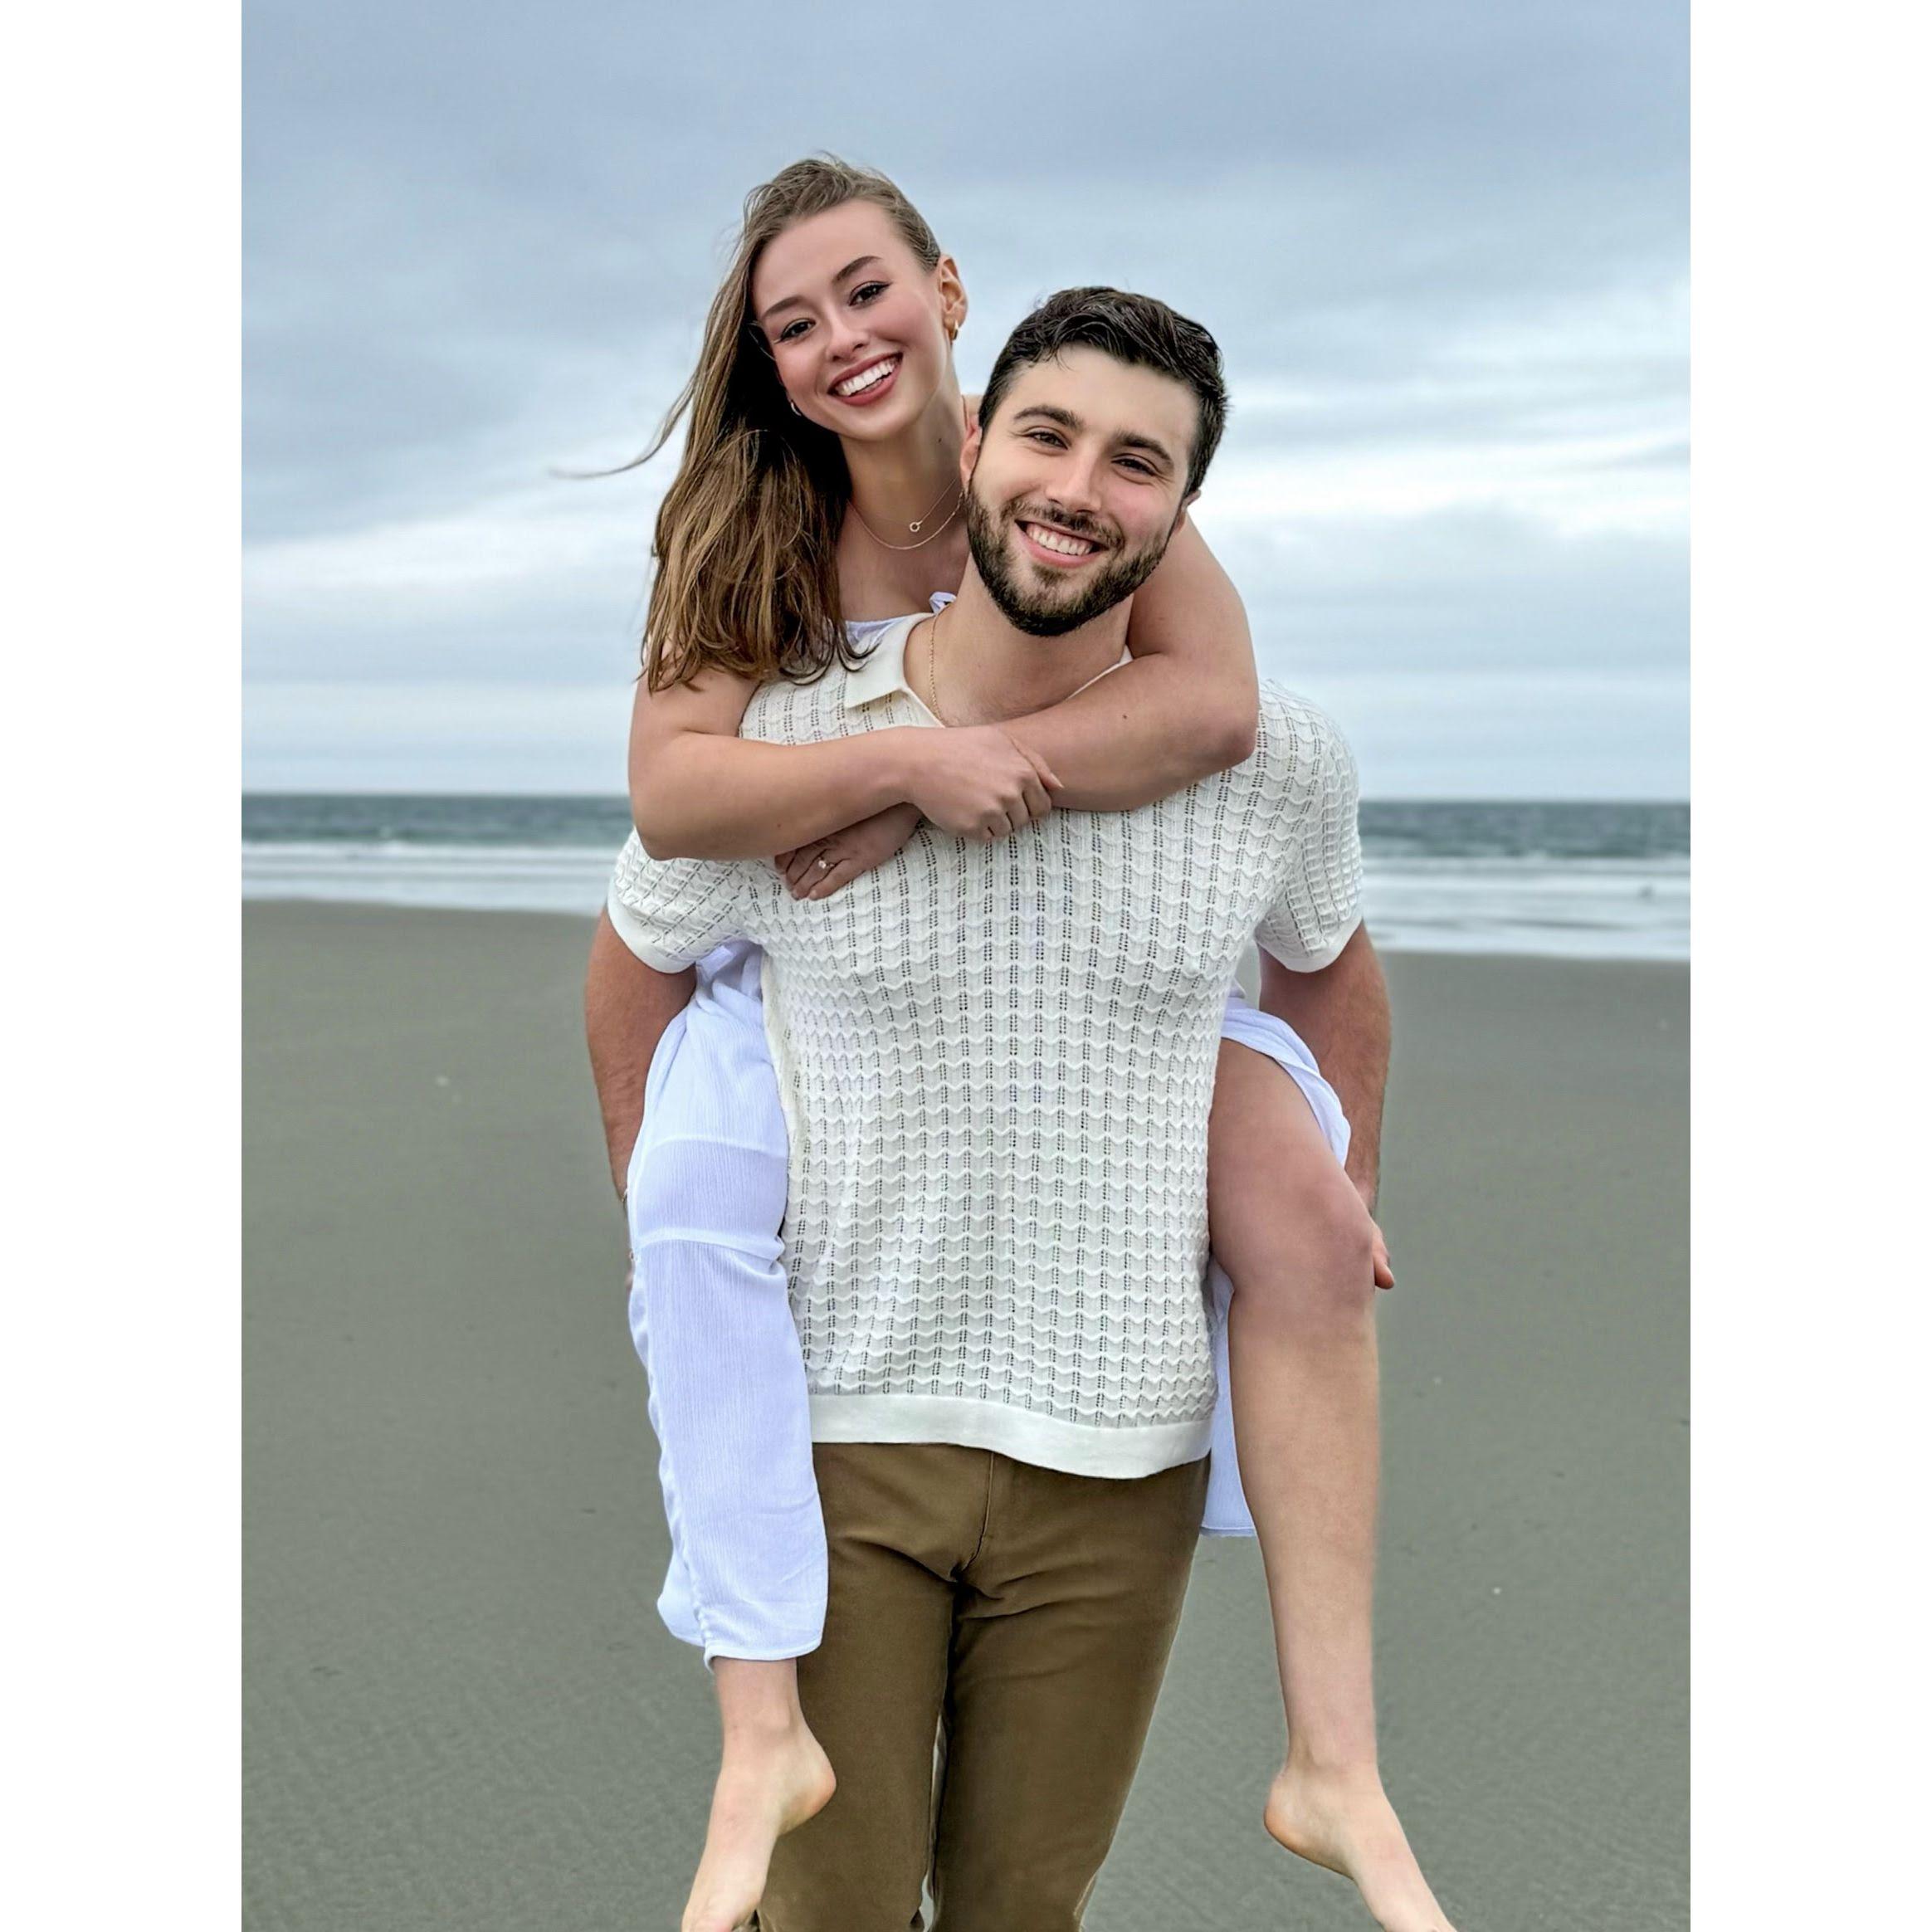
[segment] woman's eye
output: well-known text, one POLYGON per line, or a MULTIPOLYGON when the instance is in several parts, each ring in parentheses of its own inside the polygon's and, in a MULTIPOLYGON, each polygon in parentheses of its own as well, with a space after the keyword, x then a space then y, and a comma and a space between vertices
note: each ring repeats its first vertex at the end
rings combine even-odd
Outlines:
POLYGON ((852 299, 855 302, 876 299, 876 295, 883 293, 888 285, 883 282, 876 281, 862 285, 853 292, 852 299))
POLYGON ((797 339, 798 335, 810 325, 808 322, 802 319, 785 327, 780 333, 777 339, 782 343, 797 339))

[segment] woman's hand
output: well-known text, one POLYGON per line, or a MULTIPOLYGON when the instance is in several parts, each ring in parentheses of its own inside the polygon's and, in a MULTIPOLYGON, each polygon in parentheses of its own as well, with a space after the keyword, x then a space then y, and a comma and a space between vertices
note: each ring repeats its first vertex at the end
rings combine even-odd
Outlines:
POLYGON ((775 861, 794 899, 822 900, 881 865, 903 848, 924 820, 918 807, 902 803, 823 838, 777 856, 775 861))
POLYGON ((998 724, 922 729, 919 754, 910 778, 909 800, 925 819, 955 837, 993 841, 1044 818, 1051 808, 1051 795, 1061 783, 1042 758, 1028 750, 998 724))

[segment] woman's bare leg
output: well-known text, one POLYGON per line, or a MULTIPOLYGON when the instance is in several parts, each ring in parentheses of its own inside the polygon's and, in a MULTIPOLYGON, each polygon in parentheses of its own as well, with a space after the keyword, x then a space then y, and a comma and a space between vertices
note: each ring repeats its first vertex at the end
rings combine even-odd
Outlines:
POLYGON ((1246 1046, 1222 1046, 1210 1129, 1209 1210, 1212 1248, 1233 1284, 1228 1334, 1232 1408, 1243 1488, 1257 1529, 1267 1580, 1288 1732, 1286 1759, 1266 1803, 1266 1828, 1289 1850, 1352 1879, 1385 1932, 1454 1932, 1427 1885, 1382 1784, 1378 1760, 1373 1684, 1372 1622, 1379 1444, 1372 1222, 1364 1203, 1329 1149, 1307 1103, 1281 1067, 1246 1046))
POLYGON ((748 1920, 762 1897, 773 1846, 778 1838, 816 1814, 832 1797, 836 1782, 829 1762, 806 1722, 798 1698, 796 1661, 758 1661, 720 1656, 712 1662, 723 1732, 723 1749, 703 1854, 681 1920, 681 1932, 732 1932, 748 1920))

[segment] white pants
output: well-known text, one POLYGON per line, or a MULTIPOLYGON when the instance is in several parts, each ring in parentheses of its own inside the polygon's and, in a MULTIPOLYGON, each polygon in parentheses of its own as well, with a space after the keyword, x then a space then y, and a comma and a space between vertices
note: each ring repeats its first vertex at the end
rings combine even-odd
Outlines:
MULTIPOLYGON (((734 941, 700 962, 695 998, 664 1032, 648 1074, 643 1128, 629 1164, 628 1203, 634 1272, 628 1310, 633 1342, 646 1368, 672 1555, 657 1609, 672 1634, 715 1656, 773 1661, 812 1651, 822 1640, 827 1591, 826 1544, 813 1467, 806 1370, 789 1304, 779 1231, 786 1204, 788 1151, 777 1081, 764 1032, 759 949, 734 941)), ((1217 1263, 1208 1275, 1209 1324, 1219 1383, 1203 1534, 1254 1534, 1238 1473, 1228 1391, 1227 1319, 1232 1284, 1217 1263)), ((1252 1006, 1237 987, 1229 994, 1222 1037, 1275 1059, 1305 1095, 1338 1162, 1345 1158, 1350 1133, 1338 1098, 1292 1029, 1252 1006)))

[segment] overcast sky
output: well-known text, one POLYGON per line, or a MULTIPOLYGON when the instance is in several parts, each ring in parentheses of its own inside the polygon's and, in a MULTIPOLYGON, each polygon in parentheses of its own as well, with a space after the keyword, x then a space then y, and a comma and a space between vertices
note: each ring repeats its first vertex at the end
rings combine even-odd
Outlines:
POLYGON ((1004 10, 939 24, 798 4, 481 6, 445 0, 250 1, 246 25, 246 769, 256 788, 618 791, 652 517, 669 462, 611 481, 556 477, 634 456, 688 372, 744 191, 800 154, 826 148, 893 173, 960 263, 973 305, 959 355, 969 388, 1027 305, 1056 286, 1098 281, 1146 290, 1206 323, 1222 344, 1233 404, 1197 515, 1247 599, 1263 670, 1334 711, 1356 745, 1368 796, 1683 797, 1687 792, 1686 26, 1679 3, 1502 0, 1004 10))

